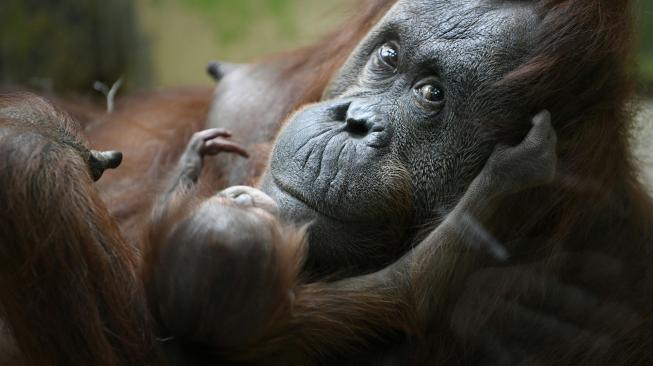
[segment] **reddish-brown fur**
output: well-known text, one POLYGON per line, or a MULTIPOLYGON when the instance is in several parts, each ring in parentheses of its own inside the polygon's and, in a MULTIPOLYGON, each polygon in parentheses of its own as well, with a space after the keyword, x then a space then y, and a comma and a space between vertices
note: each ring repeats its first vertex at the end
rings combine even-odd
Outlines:
MULTIPOLYGON (((651 266, 653 218, 650 201, 638 182, 629 149, 628 136, 632 119, 629 104, 631 100, 632 14, 631 1, 544 0, 540 2, 544 21, 536 31, 537 42, 528 61, 494 87, 504 90, 505 99, 496 101, 498 108, 525 108, 529 114, 545 106, 552 111, 560 142, 561 175, 554 185, 520 194, 504 204, 492 227, 496 237, 511 248, 520 261, 545 260, 550 254, 567 250, 603 252, 623 262, 628 271, 622 288, 608 288, 605 295, 626 303, 645 316, 645 321, 617 339, 609 351, 613 364, 642 365, 651 363, 651 266), (529 238, 545 236, 545 245, 535 248, 529 238)), ((151 336, 143 317, 138 316, 142 303, 126 301, 125 286, 136 293, 133 251, 127 250, 75 157, 65 150, 59 152, 56 168, 40 166, 44 161, 31 155, 16 155, 0 161, 12 168, 11 176, 0 169, 1 187, 13 187, 1 199, 14 205, 2 216, 2 239, 28 243, 32 246, 17 248, 4 244, 1 249, 15 253, 9 264, 18 268, 32 268, 53 277, 35 277, 33 271, 7 271, 3 265, 2 305, 20 349, 36 364, 94 364, 147 363, 151 348, 151 336), (33 195, 39 191, 23 190, 36 179, 53 194, 43 197, 33 195), (61 293, 77 294, 83 301, 72 302, 61 293), (65 184, 70 176, 78 191, 71 192, 65 184), (139 311, 126 313, 123 305, 132 303, 139 311), (57 221, 61 211, 70 213, 69 221, 57 221), (60 314, 42 309, 55 309, 54 302, 60 302, 60 314), (70 268, 72 264, 87 266, 87 272, 70 268), (105 333, 101 319, 109 319, 105 333), (112 246, 92 246, 100 241, 112 246), (51 176, 39 176, 44 168, 51 176)), ((122 150, 126 153, 125 168, 105 176, 102 188, 111 212, 116 215, 126 236, 134 241, 139 236, 138 227, 150 210, 155 187, 179 154, 190 133, 200 128, 211 96, 209 92, 178 92, 137 98, 97 125, 89 127, 89 139, 99 146, 122 150)), ((364 11, 345 29, 316 46, 268 61, 282 66, 279 80, 280 92, 263 103, 287 105, 286 114, 304 104, 318 100, 329 78, 356 43, 394 1, 370 1, 364 11)), ((339 331, 352 335, 350 327, 363 330, 368 319, 360 318, 358 310, 369 312, 370 308, 345 309, 351 316, 342 328, 329 327, 328 305, 338 296, 352 296, 345 291, 330 297, 324 295, 328 288, 307 286, 297 302, 298 322, 308 327, 307 336, 288 344, 320 354, 320 343, 311 341, 315 337, 339 342, 339 331), (322 329, 335 329, 325 335, 322 329)), ((424 360, 457 363, 448 339, 433 337, 407 350, 404 358, 420 363, 424 360)), ((410 322, 396 315, 396 303, 376 311, 381 319, 410 322)), ((512 139, 516 127, 497 121, 496 131, 503 138, 512 139)), ((37 133, 32 142, 39 150, 52 142, 37 133)), ((3 138, 0 149, 14 148, 29 154, 7 138, 3 138)), ((564 280, 564 270, 551 266, 550 270, 564 280)), ((385 328, 373 330, 382 335, 392 332, 385 328)))
MULTIPOLYGON (((629 264, 634 276, 650 276, 650 256, 653 250, 653 206, 638 180, 629 142, 634 101, 631 73, 633 69, 633 11, 630 1, 542 1, 544 19, 532 55, 526 63, 505 78, 497 87, 506 90, 506 98, 498 103, 509 103, 520 95, 531 109, 546 106, 554 111, 553 122, 559 137, 559 177, 553 185, 526 193, 504 203, 511 215, 496 218, 496 233, 503 242, 520 242, 523 238, 548 237, 548 244, 536 255, 563 250, 602 252, 629 264)), ((633 287, 630 296, 643 296, 651 291, 645 291, 644 282, 633 287)), ((517 246, 516 252, 532 252, 532 248, 517 246)), ((496 127, 501 131, 511 130, 510 124, 496 127)))
MULTIPOLYGON (((115 113, 108 115, 87 127, 86 132, 94 148, 100 150, 111 149, 125 152, 125 158, 119 170, 107 172, 99 183, 99 189, 110 211, 117 219, 127 241, 138 239, 142 232, 143 221, 151 209, 157 186, 181 153, 181 149, 192 133, 202 128, 206 122, 206 115, 211 99, 211 91, 201 89, 182 89, 152 93, 119 99, 115 113)), ((298 50, 276 56, 262 62, 275 68, 275 97, 261 101, 262 105, 257 107, 260 111, 277 110, 264 105, 285 105, 272 120, 278 121, 277 130, 286 116, 302 105, 319 100, 331 76, 344 62, 358 42, 394 2, 386 0, 372 0, 364 3, 359 11, 348 23, 352 25, 350 31, 336 31, 324 38, 323 42, 298 50)), ((249 172, 250 180, 239 183, 254 184, 258 176, 263 172, 272 143, 250 146, 253 170, 249 172)), ((207 175, 213 189, 226 186, 220 170, 214 170, 207 175)), ((236 136, 245 146, 249 146, 248 135, 236 136)), ((252 121, 252 128, 256 128, 256 121, 252 121)))
POLYGON ((84 143, 77 125, 65 115, 55 110, 42 99, 28 96, 13 99, 3 96, 0 100, 0 107, 23 102, 23 112, 42 117, 43 125, 30 124, 20 115, 0 119, 0 206, 0 258, 0 313, 28 364, 92 365, 143 364, 155 361, 154 341, 137 272, 138 256, 121 238, 118 228, 110 217, 93 184, 85 161, 67 142, 84 143))
MULTIPOLYGON (((271 243, 261 243, 245 256, 252 261, 242 264, 242 278, 232 283, 225 295, 207 296, 202 302, 202 308, 211 310, 211 319, 204 319, 203 322, 220 323, 235 325, 228 311, 218 306, 226 304, 234 305, 232 300, 220 301, 221 297, 244 299, 250 299, 249 303, 245 303, 236 305, 241 320, 246 323, 231 328, 227 327, 211 331, 214 337, 218 334, 221 339, 232 337, 227 344, 254 344, 275 334, 283 327, 292 308, 290 292, 297 285, 304 255, 305 241, 304 230, 284 225, 270 215, 257 214, 259 226, 267 228, 274 233, 271 243), (241 334, 244 325, 250 332, 242 339, 233 339, 234 333, 241 334)), ((166 271, 159 264, 161 247, 182 246, 187 242, 171 241, 170 237, 182 226, 191 227, 196 225, 194 216, 201 202, 197 198, 198 193, 195 188, 190 191, 182 190, 174 193, 167 202, 158 205, 148 227, 144 250, 143 277, 151 311, 161 324, 165 324, 161 317, 158 297, 155 290, 157 278, 157 271, 166 271)), ((244 258, 238 255, 228 256, 239 249, 234 250, 230 244, 221 242, 219 237, 208 236, 195 238, 215 248, 221 247, 222 253, 232 261, 244 258)), ((220 268, 214 268, 213 272, 204 274, 197 281, 210 284, 212 278, 220 273, 220 268)), ((221 203, 215 202, 213 204, 231 207, 235 210, 245 210, 223 199, 221 203)))
POLYGON ((98 183, 98 189, 109 210, 118 222, 126 241, 136 246, 142 235, 144 222, 148 219, 152 204, 162 182, 174 165, 186 142, 193 133, 203 127, 211 98, 211 91, 207 89, 178 89, 132 96, 118 101, 115 112, 104 117, 86 127, 85 133, 95 149, 102 150, 109 146, 116 150, 127 152, 119 169, 107 172, 98 183))
POLYGON ((225 196, 214 196, 202 201, 202 192, 194 177, 201 172, 188 173, 195 153, 205 160, 195 135, 189 143, 162 196, 158 199, 147 227, 147 235, 144 243, 143 278, 150 308, 161 326, 162 337, 207 342, 213 352, 229 359, 259 362, 263 360, 277 364, 307 362, 316 355, 352 351, 374 339, 385 339, 389 329, 416 335, 418 328, 414 306, 404 288, 359 278, 336 283, 320 283, 308 284, 302 280, 300 273, 305 256, 306 240, 305 229, 284 224, 269 207, 238 205, 225 196), (245 231, 242 235, 248 239, 246 243, 230 235, 234 227, 245 231), (204 295, 179 296, 177 291, 186 291, 189 287, 204 295), (182 278, 185 283, 182 289, 177 287, 182 278), (229 229, 223 228, 226 222, 230 223, 229 229))

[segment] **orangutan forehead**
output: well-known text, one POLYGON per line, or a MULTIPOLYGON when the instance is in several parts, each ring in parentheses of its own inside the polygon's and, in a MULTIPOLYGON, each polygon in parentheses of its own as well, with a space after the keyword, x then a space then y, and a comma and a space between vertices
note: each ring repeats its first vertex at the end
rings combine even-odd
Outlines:
POLYGON ((448 1, 438 0, 400 0, 388 12, 367 38, 366 44, 369 51, 388 41, 396 41, 402 49, 401 55, 404 65, 408 63, 425 72, 430 70, 444 78, 459 80, 473 78, 477 79, 481 75, 484 80, 494 80, 513 69, 532 47, 533 31, 537 26, 538 18, 535 8, 530 2, 516 2, 469 0, 448 1))
POLYGON ((456 1, 436 0, 424 0, 418 1, 400 0, 391 9, 380 24, 395 28, 399 31, 409 32, 426 41, 473 39, 492 37, 502 33, 513 32, 515 27, 521 27, 535 20, 532 2, 493 1, 483 0, 460 0, 456 1))

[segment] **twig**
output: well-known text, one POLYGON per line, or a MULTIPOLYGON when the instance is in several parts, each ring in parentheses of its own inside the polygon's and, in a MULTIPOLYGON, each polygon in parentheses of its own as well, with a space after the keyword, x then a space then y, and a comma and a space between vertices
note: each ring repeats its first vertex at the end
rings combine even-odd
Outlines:
POLYGON ((110 88, 104 83, 100 81, 95 81, 93 85, 94 89, 104 94, 106 98, 107 102, 107 113, 113 112, 114 108, 114 100, 117 93, 123 82, 123 78, 119 78, 110 88))

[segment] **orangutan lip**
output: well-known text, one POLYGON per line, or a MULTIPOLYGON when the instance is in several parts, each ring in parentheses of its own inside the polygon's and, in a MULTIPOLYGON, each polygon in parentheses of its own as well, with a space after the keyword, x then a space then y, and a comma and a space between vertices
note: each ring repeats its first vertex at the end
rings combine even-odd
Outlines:
POLYGON ((313 205, 308 202, 305 198, 303 194, 292 188, 283 183, 279 178, 277 178, 276 174, 272 173, 273 181, 280 190, 294 198, 313 211, 320 215, 337 222, 350 224, 355 221, 349 220, 344 220, 333 217, 333 216, 323 212, 313 205))

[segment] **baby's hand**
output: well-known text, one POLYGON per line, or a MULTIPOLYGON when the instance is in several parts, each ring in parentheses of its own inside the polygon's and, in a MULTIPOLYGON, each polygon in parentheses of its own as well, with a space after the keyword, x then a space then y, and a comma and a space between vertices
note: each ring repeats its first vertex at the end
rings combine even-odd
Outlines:
POLYGON ((231 136, 231 132, 221 128, 212 128, 195 133, 191 138, 183 155, 193 155, 198 156, 201 158, 207 155, 215 155, 222 152, 234 153, 246 158, 250 157, 248 153, 241 145, 228 140, 231 136))

